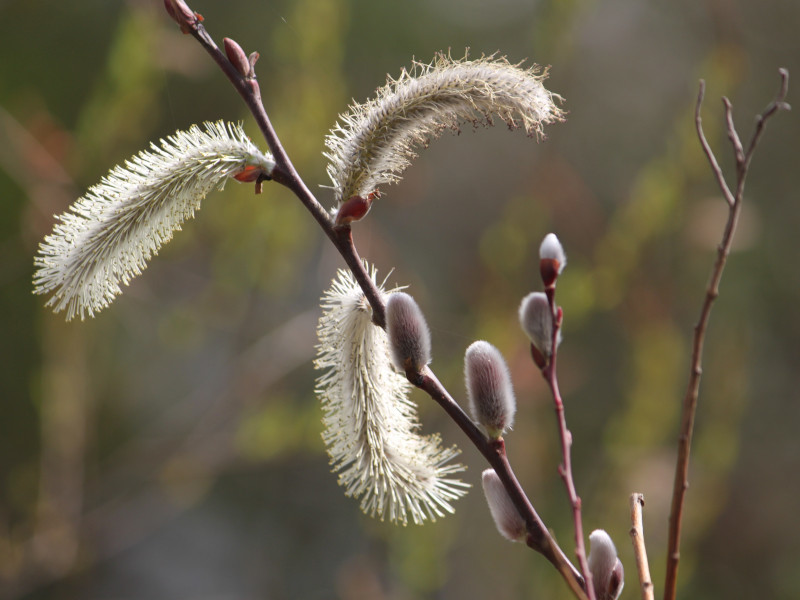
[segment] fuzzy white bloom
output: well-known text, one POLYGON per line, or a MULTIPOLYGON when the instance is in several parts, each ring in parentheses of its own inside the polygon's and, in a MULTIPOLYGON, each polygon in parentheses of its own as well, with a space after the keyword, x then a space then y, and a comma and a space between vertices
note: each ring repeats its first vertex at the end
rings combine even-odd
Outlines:
POLYGON ((362 104, 354 103, 326 138, 328 170, 339 206, 353 196, 367 197, 382 185, 397 182, 416 154, 416 148, 423 146, 449 128, 457 130, 460 122, 492 124, 492 116, 496 115, 513 129, 521 126, 531 136, 542 135, 542 124, 563 120, 562 112, 554 103, 559 97, 545 89, 542 82, 546 75, 535 66, 527 69, 511 64, 503 57, 491 56, 473 60, 455 60, 440 53, 431 64, 415 62, 410 72, 404 69, 397 80, 389 78, 386 85, 378 90, 376 97, 362 104))
POLYGON ((66 309, 68 321, 77 315, 83 319, 87 313, 91 316, 109 304, 122 291, 119 284, 127 284, 147 267, 147 262, 200 207, 201 200, 213 189, 223 187, 227 177, 236 176, 252 182, 259 173, 269 176, 275 165, 272 156, 261 152, 247 137, 239 124, 205 123, 205 129, 195 126, 161 140, 161 147, 151 144, 151 151, 143 151, 124 164, 115 167, 62 215, 51 234, 45 238, 35 259, 36 272, 34 278, 35 294, 53 294, 46 304, 57 312, 66 309))
MULTIPOLYGON (((371 516, 407 524, 409 515, 416 525, 454 511, 450 503, 466 493, 467 484, 450 477, 465 468, 460 464, 447 464, 460 452, 454 447, 443 449, 439 435, 420 436, 415 404, 409 399, 410 383, 393 368, 387 336, 384 330, 373 324, 371 307, 349 271, 339 271, 338 277, 322 298, 323 313, 318 326, 319 346, 315 366, 325 372, 318 378, 317 392, 322 404, 325 430, 323 436, 334 471, 339 473, 339 484, 345 487, 347 496, 359 498, 362 510, 371 516)), ((373 268, 371 274, 374 281, 376 274, 373 268)))
POLYGON ((588 560, 589 569, 592 575, 593 585, 597 600, 617 600, 624 586, 624 568, 618 557, 616 548, 611 538, 605 530, 597 529, 589 535, 590 549, 588 560))
POLYGON ((548 233, 543 240, 540 246, 539 255, 540 253, 540 259, 556 261, 558 275, 562 272, 567 263, 567 259, 563 247, 557 237, 554 233, 548 233))
MULTIPOLYGON (((521 302, 518 313, 521 327, 538 351, 547 359, 551 358, 553 347, 553 315, 546 294, 539 292, 532 292, 524 297, 521 302)), ((559 330, 556 341, 557 345, 561 343, 561 331, 559 330)))
POLYGON ((482 485, 490 512, 497 528, 501 535, 510 541, 514 542, 523 541, 527 535, 525 523, 513 503, 496 472, 492 468, 482 471, 482 485))
POLYGON ((496 439, 513 426, 516 404, 510 372, 502 355, 498 349, 486 341, 476 341, 466 349, 464 371, 470 409, 474 420, 485 428, 490 438, 496 439))

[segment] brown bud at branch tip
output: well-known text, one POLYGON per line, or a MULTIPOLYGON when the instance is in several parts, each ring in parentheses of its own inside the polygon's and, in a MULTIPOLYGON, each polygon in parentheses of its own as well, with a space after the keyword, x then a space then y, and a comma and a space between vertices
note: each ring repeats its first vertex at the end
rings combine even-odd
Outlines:
POLYGON ((192 11, 183 0, 164 0, 165 9, 170 16, 180 27, 182 32, 186 34, 190 32, 193 25, 203 20, 202 16, 192 11))

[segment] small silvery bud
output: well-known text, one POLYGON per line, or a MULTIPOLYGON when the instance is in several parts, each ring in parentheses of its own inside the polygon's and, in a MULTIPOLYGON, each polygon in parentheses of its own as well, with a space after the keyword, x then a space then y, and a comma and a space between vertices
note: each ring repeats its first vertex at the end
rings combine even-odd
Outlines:
POLYGON ((390 295, 386 305, 386 312, 387 332, 394 364, 401 372, 420 372, 431 360, 431 348, 430 331, 421 310, 411 296, 403 292, 397 292, 390 295))
POLYGON ((594 531, 589 535, 590 549, 588 560, 588 564, 592 577, 593 585, 597 600, 616 600, 620 595, 624 585, 624 571, 623 566, 617 555, 615 545, 606 531, 599 529, 594 531))
POLYGON ((485 428, 490 438, 497 439, 513 425, 516 404, 509 370, 500 352, 492 345, 484 341, 476 341, 468 347, 465 356, 465 378, 471 412, 474 420, 485 428))
POLYGON ((485 496, 493 519, 498 530, 503 537, 513 542, 523 541, 527 534, 525 523, 513 503, 496 472, 490 468, 482 472, 482 483, 485 496))
MULTIPOLYGON (((547 296, 541 292, 533 292, 524 297, 520 305, 519 312, 520 325, 532 343, 532 350, 535 362, 541 369, 548 363, 553 351, 553 317, 547 296)), ((561 339, 559 330, 557 345, 561 339)))
POLYGON ((540 272, 545 287, 550 287, 554 286, 557 278, 563 270, 567 263, 566 255, 560 242, 554 233, 549 233, 545 237, 540 247, 540 272))

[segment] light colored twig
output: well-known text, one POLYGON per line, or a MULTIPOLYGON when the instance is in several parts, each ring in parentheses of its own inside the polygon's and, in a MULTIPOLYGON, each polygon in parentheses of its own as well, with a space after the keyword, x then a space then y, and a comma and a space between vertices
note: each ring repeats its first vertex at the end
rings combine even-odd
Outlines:
POLYGON ((653 600, 654 596, 654 588, 650 573, 644 537, 643 522, 643 516, 644 496, 640 493, 633 493, 630 497, 631 523, 632 524, 630 532, 640 585, 642 600, 653 600))
POLYGON ((768 119, 781 110, 789 110, 789 105, 784 101, 788 90, 788 71, 780 68, 781 85, 775 98, 757 118, 755 130, 745 152, 733 122, 731 104, 727 97, 723 99, 728 137, 731 143, 736 163, 736 187, 732 192, 704 135, 701 120, 701 107, 704 96, 705 84, 701 81, 695 109, 695 121, 698 138, 720 188, 729 206, 729 214, 710 276, 699 318, 694 330, 689 383, 683 402, 680 433, 678 441, 678 451, 669 524, 667 562, 664 595, 664 600, 674 600, 676 595, 678 566, 680 559, 680 539, 685 498, 689 483, 688 478, 689 460, 702 368, 702 354, 712 306, 719 294, 719 286, 727 259, 729 255, 742 205, 745 182, 753 155, 768 119))

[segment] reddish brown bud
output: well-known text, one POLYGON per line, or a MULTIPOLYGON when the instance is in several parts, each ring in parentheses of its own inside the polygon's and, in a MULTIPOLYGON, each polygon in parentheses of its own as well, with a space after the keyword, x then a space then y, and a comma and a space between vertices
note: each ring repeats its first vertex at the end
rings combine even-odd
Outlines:
POLYGON ((224 38, 223 41, 225 52, 228 58, 231 63, 243 77, 247 77, 251 76, 251 65, 247 56, 239 44, 235 41, 229 38, 224 38))
POLYGON ((558 261, 554 259, 540 259, 540 272, 542 280, 546 288, 553 286, 556 281, 560 271, 560 266, 558 261))
POLYGON ((233 176, 237 181, 247 183, 256 181, 261 178, 269 178, 269 176, 262 167, 253 165, 246 165, 243 170, 233 176))
POLYGON ((164 0, 165 9, 170 16, 180 27, 183 33, 189 33, 193 25, 203 20, 202 16, 192 11, 183 0, 164 0))
POLYGON ((372 193, 366 198, 359 196, 353 196, 343 203, 339 208, 337 213, 335 222, 337 226, 344 225, 361 220, 370 210, 372 202, 372 193))

